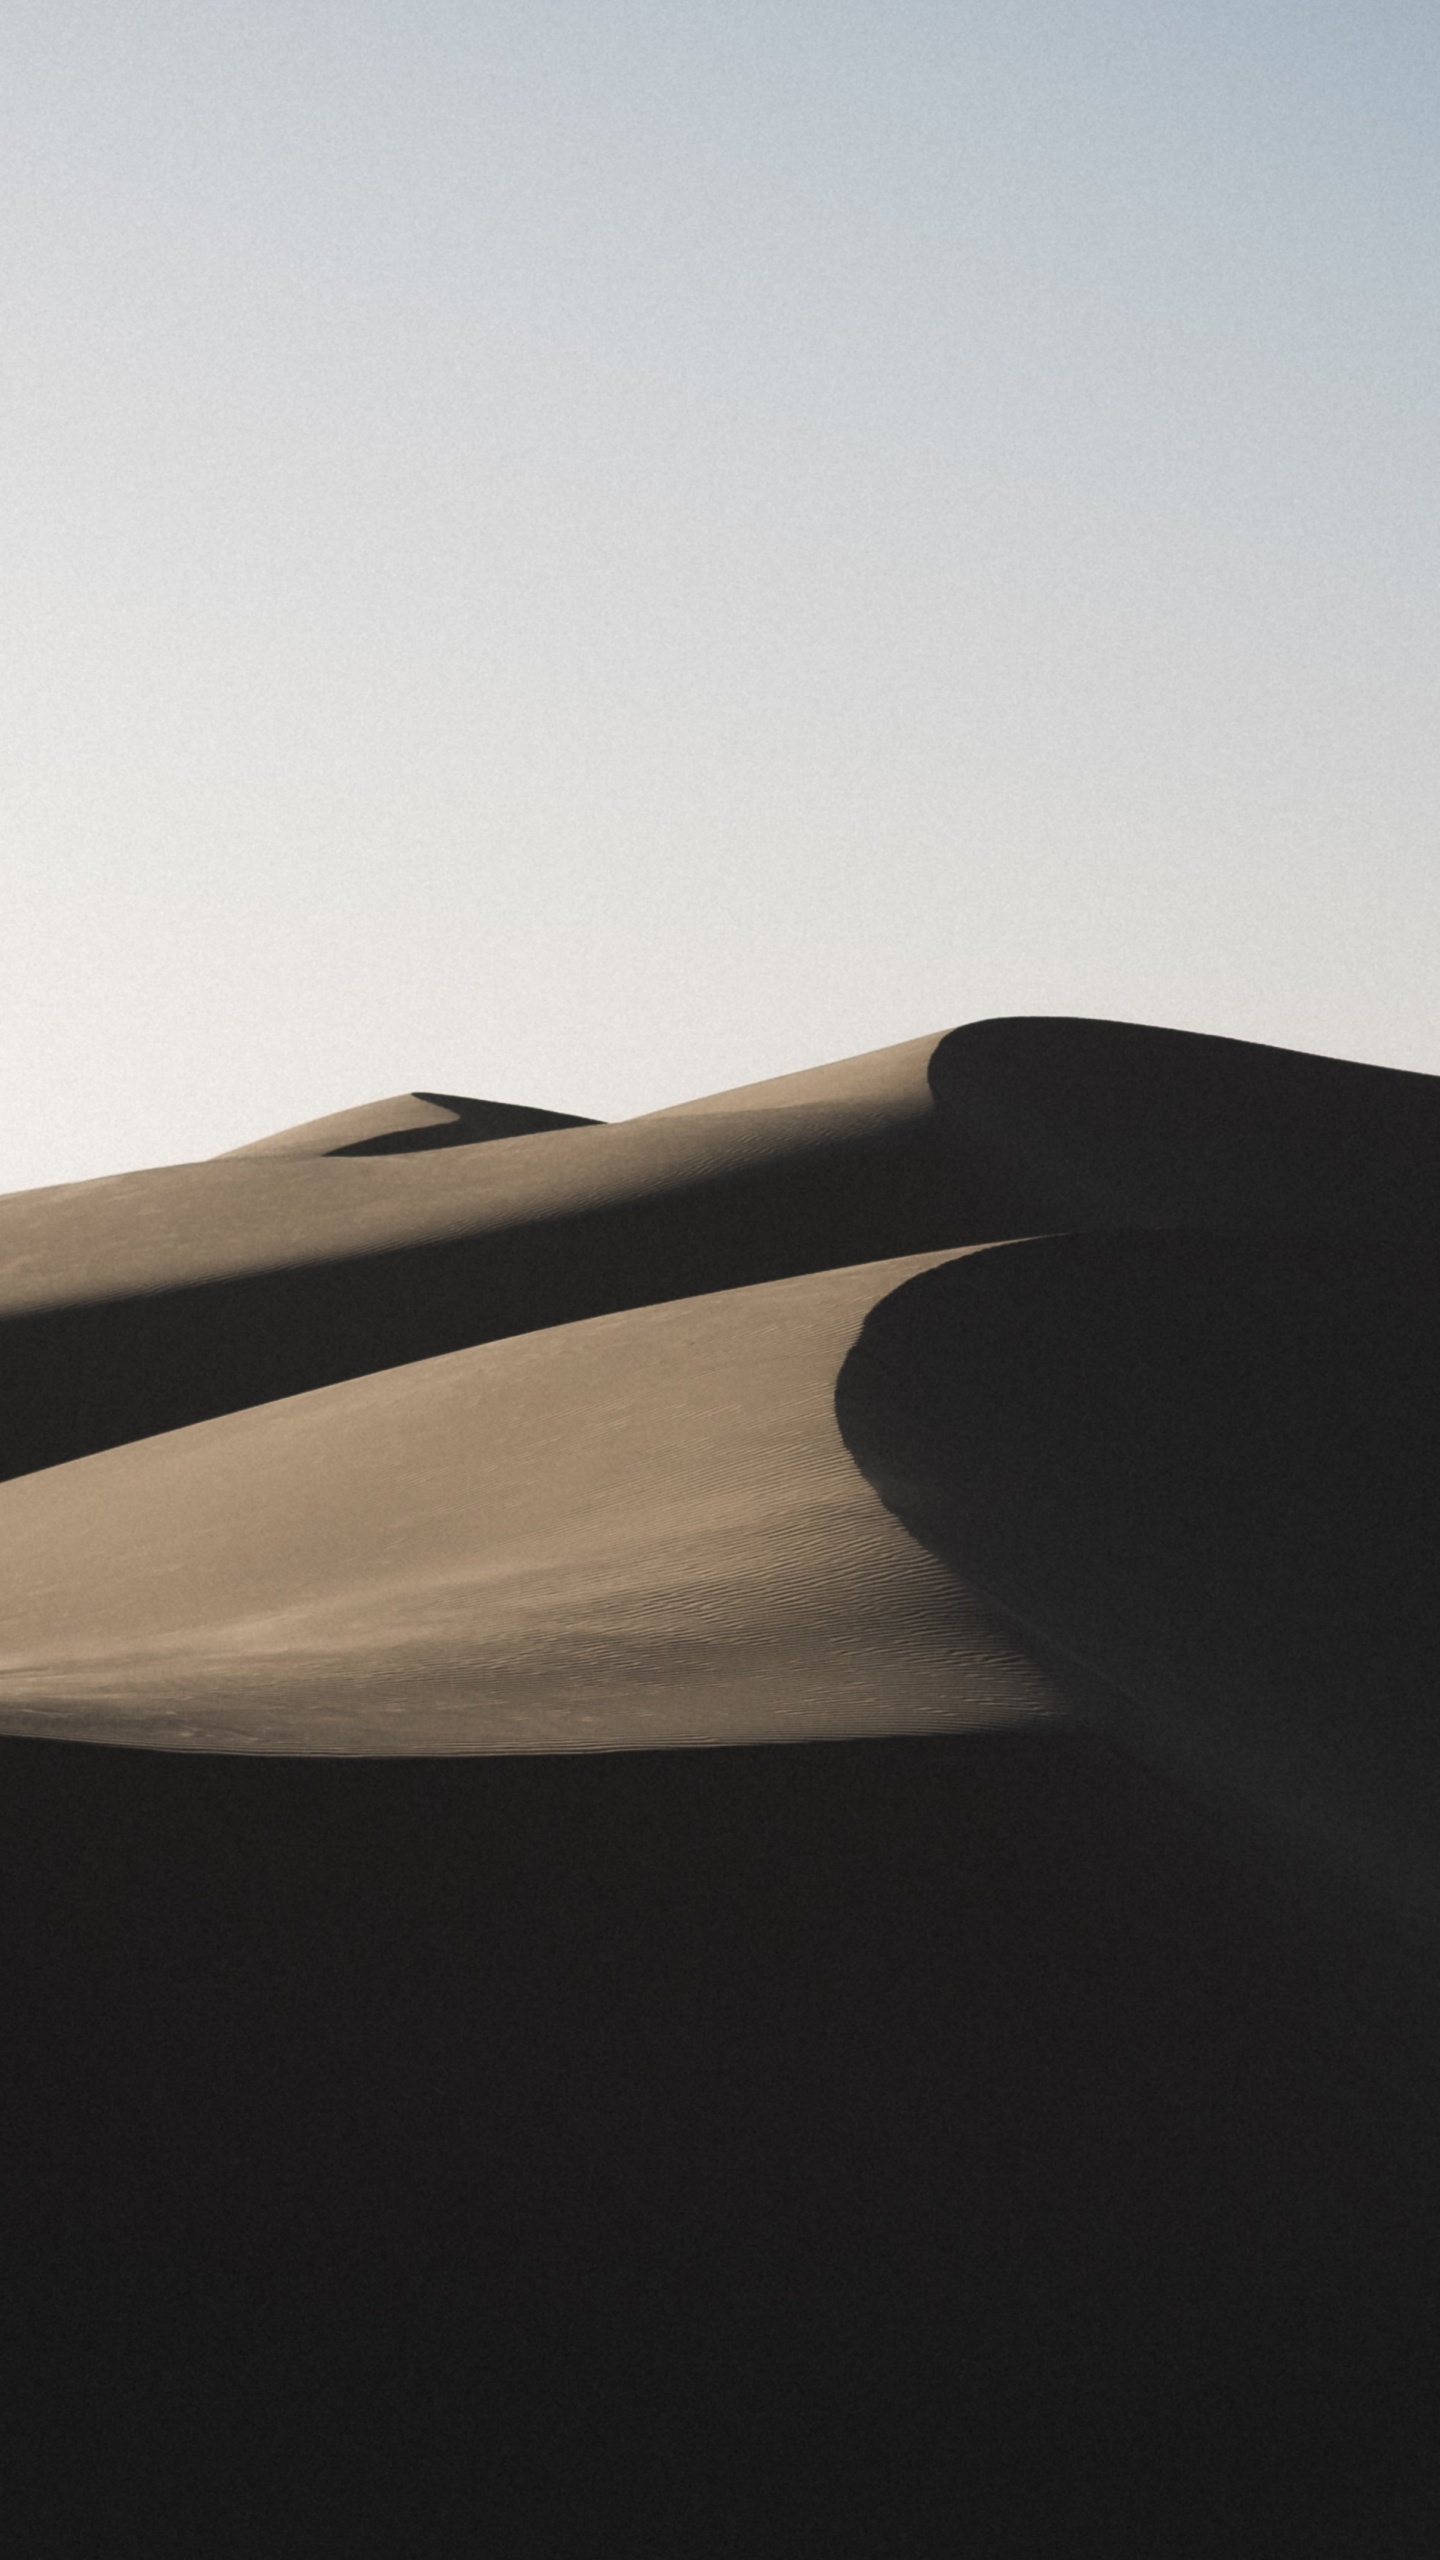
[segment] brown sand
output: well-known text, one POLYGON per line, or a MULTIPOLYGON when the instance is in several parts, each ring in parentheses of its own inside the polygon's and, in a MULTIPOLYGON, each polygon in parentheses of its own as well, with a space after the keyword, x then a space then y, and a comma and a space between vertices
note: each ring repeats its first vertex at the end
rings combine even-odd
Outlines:
POLYGON ((1058 1229, 1144 1225, 1440 1233, 1440 1104, 1434 1079, 1138 1026, 1044 1020, 986 1023, 608 1126, 432 1094, 366 1106, 204 1162, 0 1199, 0 1476, 19 1474, 211 1416, 487 1340, 634 1306, 895 1255, 1058 1229), (544 1119, 543 1131, 496 1137, 497 1128, 544 1119))
POLYGON ((834 1376, 868 1308, 935 1257, 911 1257, 593 1319, 395 1369, 55 1467, 0 1488, 0 1536, 10 1567, 0 1614, 0 1720, 8 1731, 197 1750, 402 1753, 603 1749, 957 1730, 1034 1718, 1049 1688, 956 1581, 899 1528, 847 1457, 834 1420, 834 1376))
POLYGON ((1433 2017, 1397 2000, 1388 1927, 1418 1944, 1432 1922, 1435 1380, 1428 1298, 1440 1122, 1435 1082, 1126 1025, 991 1023, 632 1121, 497 1135, 492 1106, 417 1093, 216 1160, 0 1202, 5 1667, 0 1800, 0 2204, 10 2360, 5 2538, 15 2551, 582 2560, 614 2550, 692 2560, 1089 2554, 1120 2560, 1411 2560, 1440 2546, 1433 2017))
POLYGON ((457 1096, 415 1092, 330 1114, 224 1152, 218 1161, 262 1157, 354 1156, 418 1152, 535 1134, 555 1128, 598 1125, 584 1117, 457 1096))
POLYGON ((632 1121, 399 1155, 229 1158, 11 1196, 0 1207, 0 1474, 17 1475, 148 1434, 442 1352, 605 1312, 967 1241, 965 1223, 939 1137, 926 1073, 936 1042, 926 1039, 755 1091, 632 1121))

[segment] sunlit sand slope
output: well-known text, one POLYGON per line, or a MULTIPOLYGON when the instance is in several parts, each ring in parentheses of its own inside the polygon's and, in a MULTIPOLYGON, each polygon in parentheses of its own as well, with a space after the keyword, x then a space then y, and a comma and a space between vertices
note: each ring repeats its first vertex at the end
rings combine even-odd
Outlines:
POLYGON ((0 1624, 0 1723, 6 1731, 205 1750, 399 1754, 604 1749, 963 1729, 1033 1717, 1048 1704, 1048 1686, 963 1586, 905 1535, 848 1459, 833 1418, 833 1377, 868 1307, 926 1263, 910 1258, 620 1314, 410 1365, 49 1470, 0 1490, 0 1537, 9 1561, 0 1624))
POLYGON ((413 1092, 350 1108, 284 1130, 225 1152, 217 1161, 232 1161, 238 1158, 348 1156, 420 1152, 543 1132, 554 1128, 598 1125, 584 1116, 429 1092, 413 1092))
POLYGON ((832 1068, 642 1119, 402 1154, 234 1157, 14 1196, 0 1202, 0 1474, 14 1475, 219 1414, 475 1343, 630 1307, 966 1241, 966 1222, 937 1129, 927 1070, 937 1042, 927 1038, 832 1068))
POLYGON ((4 2246, 14 2365, 6 2523, 17 2551, 271 2550, 275 2515, 300 2549, 696 2555, 1110 2553, 1117 2560, 1411 2560, 1440 2548, 1435 2090, 1440 1367, 1433 1313, 1440 1114, 1432 1081, 1121 1024, 994 1022, 612 1126, 501 1132, 489 1106, 423 1092, 361 1107, 215 1161, 0 1202, 0 1855, 4 2246))

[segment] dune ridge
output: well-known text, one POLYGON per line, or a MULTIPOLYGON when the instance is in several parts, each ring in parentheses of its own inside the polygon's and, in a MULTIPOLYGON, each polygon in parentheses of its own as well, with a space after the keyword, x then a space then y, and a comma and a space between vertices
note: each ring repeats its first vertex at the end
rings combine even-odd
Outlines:
POLYGON ((928 1261, 909 1257, 580 1322, 394 1369, 113 1450, 0 1487, 0 1536, 12 1568, 0 1611, 0 1718, 8 1731, 192 1750, 402 1753, 611 1749, 969 1729, 1029 1720, 1053 1705, 1047 1685, 966 1591, 901 1531, 848 1461, 833 1420, 832 1378, 866 1308, 928 1261))
POLYGON ((1440 1236, 1440 1078, 1191 1032, 1102 1020, 1014 1016, 962 1026, 934 1046, 929 1074, 944 1135, 976 1222, 974 1239, 1055 1230, 1127 1227, 1194 1228, 1254 1233, 1363 1231, 1440 1236))
POLYGON ((15 1561, 0 1709, 22 1731, 68 1729, 238 1750, 542 1748, 815 1733, 928 1726, 951 1679, 960 1722, 1006 1717, 1025 1684, 1055 1705, 1054 1659, 1123 1696, 1137 1689, 1137 1746, 1174 1772, 1275 1762, 1240 1793, 1358 1844, 1374 1830, 1398 1874, 1401 1800, 1424 1834, 1408 1857, 1427 1869, 1429 1732, 1421 1701, 1435 1634, 1418 1608, 1415 1538, 1387 1521, 1429 1518, 1423 1410, 1424 1308, 1440 1146, 1437 1081, 1131 1024, 985 1022, 611 1125, 562 1120, 507 1136, 518 1108, 415 1093, 306 1125, 220 1159, 0 1201, 0 1376, 5 1383, 3 1516, 15 1561), (1405 1696, 1412 1755, 1368 1831, 1355 1811, 1385 1757, 1373 1732, 1350 1810, 1321 1816, 1313 1762, 1323 1680, 1341 1663, 1405 1696), (782 1607, 784 1538, 844 1481, 863 1512, 873 1643, 851 1604, 839 1512, 782 1607), (883 1594, 948 1568, 955 1606, 980 1613, 957 1654, 905 1630, 883 1594), (707 1510, 755 1433, 770 1434, 786 1493, 773 1519, 756 1485, 707 1510), (1370 1529, 1347 1549, 1336 1525, 1345 1475, 1368 1486, 1370 1529), (1310 1427, 1343 1385, 1354 1415, 1343 1462, 1310 1427), (226 1600, 226 1564, 264 1523, 246 1597, 226 1600), (618 1514, 606 1601, 591 1520, 618 1514), (434 1553, 398 1527, 427 1485, 434 1553), (1201 1455, 1192 1405, 1201 1375, 1213 1438, 1201 1455), (1295 1441, 1287 1477, 1254 1429, 1295 1441), (1188 1521, 1189 1548, 1155 1546, 1170 1517, 1188 1521), (981 1632, 985 1593, 1015 1633, 981 1632), (1302 1586, 1324 1644, 1303 1641, 1302 1586), (345 1575, 325 1564, 345 1521, 345 1575), (443 1512, 471 1525, 447 1548, 443 1512))
POLYGON ((488 1340, 631 1307, 967 1241, 925 1074, 934 1042, 923 1040, 799 1079, 804 1099, 579 1126, 420 1153, 356 1158, 228 1158, 14 1196, 0 1202, 0 1475, 24 1474, 147 1434, 488 1340))
POLYGON ((585 1116, 445 1094, 416 1091, 329 1114, 223 1152, 213 1162, 262 1157, 357 1156, 428 1151, 443 1147, 481 1143, 563 1127, 599 1125, 585 1116))
POLYGON ((13 2360, 6 2492, 17 2550, 277 2549, 713 2555, 939 2553, 1409 2560, 1440 2543, 1435 2158, 1436 1590, 1435 1082, 1126 1024, 986 1023, 624 1122, 497 1131, 493 1106, 419 1093, 362 1106, 214 1161, 1 1201, 0 2033, 7 2059, 0 2184, 13 2360))

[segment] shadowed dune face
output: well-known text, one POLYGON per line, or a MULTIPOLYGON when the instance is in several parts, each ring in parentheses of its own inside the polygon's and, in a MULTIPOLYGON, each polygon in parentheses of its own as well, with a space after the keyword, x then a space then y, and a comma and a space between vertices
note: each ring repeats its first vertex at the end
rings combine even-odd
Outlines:
POLYGON ((1440 1951, 1440 1350, 1433 1248, 1400 1240, 1219 1238, 1194 1234, 1055 1237, 968 1257, 916 1278, 873 1309, 841 1372, 836 1406, 848 1447, 882 1496, 922 1542, 988 1595, 1043 1657, 1086 1674, 1068 1693, 1121 1741, 1220 1808, 1232 1830, 1264 1843, 1440 1951))
POLYGON ((833 1423, 832 1378, 867 1306, 920 1265, 912 1258, 634 1311, 413 1364, 46 1471, 0 1489, 0 1531, 10 1568, 0 1612, 0 1723, 6 1730, 202 1750, 379 1753, 583 1750, 964 1729, 1031 1719, 1051 1702, 1047 1683, 958 1582, 903 1534, 849 1462, 833 1423))
POLYGON ((400 1762, 252 1759, 0 1741, 0 2024, 12 2101, 0 2119, 9 2375, 4 2501, 9 2549, 27 2554, 348 2555, 876 2560, 1080 2560, 1418 2560, 1436 2515, 1434 2145, 1374 2074, 1374 2029, 1351 2033, 1328 1950, 1189 1831, 1166 1792, 1083 1734, 1046 1730, 767 1749, 400 1762))
POLYGON ((273 1157, 361 1156, 419 1152, 536 1134, 552 1129, 599 1125, 587 1117, 458 1096, 416 1091, 328 1115, 224 1152, 212 1161, 273 1157))
POLYGON ((1440 1079, 1203 1035, 1122 1023, 1021 1016, 965 1026, 937 1044, 929 1067, 937 1108, 972 1222, 966 1240, 1100 1227, 1194 1227, 1251 1232, 1382 1231, 1440 1236, 1440 1079))

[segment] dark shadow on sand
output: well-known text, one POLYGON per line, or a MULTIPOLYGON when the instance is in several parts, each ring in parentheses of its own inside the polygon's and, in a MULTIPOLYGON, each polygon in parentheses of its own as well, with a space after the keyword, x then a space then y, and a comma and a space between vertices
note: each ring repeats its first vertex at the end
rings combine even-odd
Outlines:
POLYGON ((355 1253, 306 1251, 303 1241, 277 1266, 132 1292, 96 1287, 81 1303, 58 1305, 0 1320, 0 1476, 10 1477, 263 1402, 491 1340, 631 1308, 950 1244, 962 1222, 947 1161, 928 1130, 830 1143, 803 1114, 770 1113, 671 1121, 636 1139, 610 1127, 593 1131, 606 1150, 598 1180, 588 1129, 542 1141, 552 1173, 540 1202, 476 1217, 477 1232, 355 1253))
POLYGON ((973 1240, 1096 1227, 1195 1227, 1257 1233, 1361 1231, 1440 1237, 1440 1078, 1204 1035, 1136 1024, 1057 1017, 1012 1017, 966 1025, 938 1043, 929 1068, 936 1108, 971 1215, 973 1240))
POLYGON ((438 1148, 472 1145, 566 1128, 601 1125, 584 1116, 560 1114, 530 1107, 482 1101, 416 1089, 415 1100, 451 1112, 452 1119, 417 1128, 398 1130, 329 1149, 332 1156, 349 1157, 428 1151, 438 1148))
POLYGON ((475 1762, 256 1762, 19 1742, 0 1744, 0 2028, 5 2054, 8 2545, 26 2552, 354 2553, 657 2556, 1108 2553, 1111 2560, 1224 2560, 1276 2550, 1406 2560, 1436 2517, 1433 2137, 1387 2079, 1393 2061, 1325 1944, 1276 1891, 1233 1870, 1158 1786, 1081 1734, 475 1762))
POLYGON ((1390 1239, 1244 1239, 1188 1234, 1054 1237, 960 1260, 908 1282, 873 1309, 838 1381, 836 1415, 855 1462, 913 1534, 988 1595, 1054 1669, 1075 1665, 1091 1680, 1084 1704, 1116 1738, 1208 1801, 1233 1829, 1378 1918, 1440 1966, 1440 1351, 1433 1247, 1390 1239))

